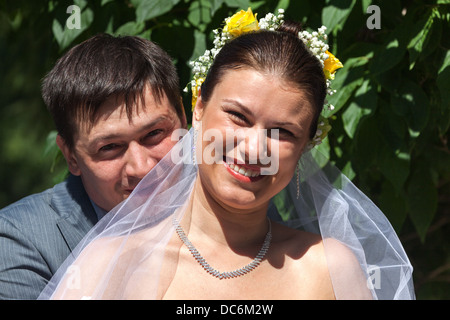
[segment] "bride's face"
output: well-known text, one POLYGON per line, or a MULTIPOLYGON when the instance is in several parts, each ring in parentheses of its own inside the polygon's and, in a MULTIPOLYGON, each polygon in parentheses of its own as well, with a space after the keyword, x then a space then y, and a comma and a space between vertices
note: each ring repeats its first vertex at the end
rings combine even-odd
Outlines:
POLYGON ((209 101, 205 104, 199 97, 194 113, 194 127, 201 130, 197 142, 197 159, 201 181, 205 192, 224 207, 246 210, 250 210, 266 204, 271 198, 285 187, 293 176, 300 156, 309 139, 309 131, 313 116, 312 107, 303 91, 273 75, 267 75, 248 68, 235 71, 227 71, 215 88, 209 101), (198 150, 202 151, 203 158, 200 158, 198 150), (211 161, 212 156, 216 156, 215 161, 211 161), (265 145, 267 153, 263 152, 265 145))

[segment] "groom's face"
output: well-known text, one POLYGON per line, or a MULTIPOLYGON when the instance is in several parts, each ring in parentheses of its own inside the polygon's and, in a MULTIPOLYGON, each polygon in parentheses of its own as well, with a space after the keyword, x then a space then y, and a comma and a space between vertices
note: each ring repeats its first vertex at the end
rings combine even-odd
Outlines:
POLYGON ((174 108, 165 95, 157 103, 150 89, 145 91, 145 107, 138 103, 138 108, 134 108, 130 119, 127 115, 124 103, 118 102, 113 98, 105 102, 99 110, 99 118, 89 129, 80 127, 76 136, 74 148, 70 149, 65 145, 63 139, 58 136, 57 141, 64 154, 71 173, 81 177, 85 188, 92 201, 101 208, 108 211, 128 197, 138 183, 168 152, 176 142, 171 140, 171 135, 174 130, 186 126, 186 120, 179 118, 174 108))

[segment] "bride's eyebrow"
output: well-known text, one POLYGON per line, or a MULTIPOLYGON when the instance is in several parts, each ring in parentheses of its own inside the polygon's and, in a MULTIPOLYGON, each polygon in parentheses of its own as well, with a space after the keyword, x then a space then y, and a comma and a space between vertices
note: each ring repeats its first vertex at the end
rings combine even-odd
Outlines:
MULTIPOLYGON (((233 99, 227 99, 229 98, 225 99, 222 99, 222 102, 225 102, 236 106, 242 110, 243 112, 244 113, 249 114, 253 114, 251 110, 247 107, 238 101, 233 99)), ((290 127, 288 126, 295 127, 299 127, 299 125, 293 122, 283 121, 275 121, 274 120, 273 125, 283 127, 290 127)))
POLYGON ((238 101, 233 99, 225 98, 227 99, 222 99, 222 102, 228 103, 236 106, 241 109, 242 109, 243 112, 248 114, 252 114, 252 111, 247 107, 238 101))

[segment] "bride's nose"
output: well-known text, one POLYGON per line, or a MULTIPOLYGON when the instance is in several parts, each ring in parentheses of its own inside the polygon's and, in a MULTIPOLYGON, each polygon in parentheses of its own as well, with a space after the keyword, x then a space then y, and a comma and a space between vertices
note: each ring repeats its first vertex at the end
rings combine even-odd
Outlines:
POLYGON ((244 135, 240 140, 239 138, 238 151, 240 156, 246 163, 253 164, 259 164, 261 156, 265 156, 267 153, 267 134, 265 134, 265 130, 259 129, 255 129, 252 128, 245 130, 244 135))

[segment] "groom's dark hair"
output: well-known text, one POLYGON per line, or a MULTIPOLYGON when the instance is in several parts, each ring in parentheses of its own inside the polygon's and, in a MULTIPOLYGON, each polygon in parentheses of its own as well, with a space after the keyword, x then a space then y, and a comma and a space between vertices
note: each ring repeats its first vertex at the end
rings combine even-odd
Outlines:
POLYGON ((123 99, 130 118, 134 107, 139 100, 144 104, 144 93, 146 89, 150 88, 158 104, 165 93, 181 120, 184 114, 178 76, 172 60, 166 52, 153 42, 134 36, 115 37, 107 34, 99 34, 75 46, 59 59, 54 67, 43 80, 42 93, 43 98, 53 118, 58 133, 72 149, 74 145, 74 138, 78 131, 80 125, 92 126, 99 115, 97 109, 109 98, 123 99))

